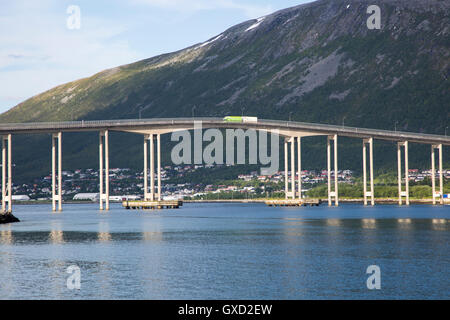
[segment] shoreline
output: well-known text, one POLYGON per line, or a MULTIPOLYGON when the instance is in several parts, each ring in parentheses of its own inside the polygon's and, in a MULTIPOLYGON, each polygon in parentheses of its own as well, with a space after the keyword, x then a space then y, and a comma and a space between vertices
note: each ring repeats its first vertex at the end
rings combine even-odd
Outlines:
MULTIPOLYGON (((214 199, 206 200, 182 200, 183 203, 264 203, 269 200, 284 200, 284 198, 260 198, 258 199, 224 199, 212 200, 214 199)), ((46 204, 50 205, 53 203, 50 201, 17 201, 12 203, 15 205, 30 205, 37 204, 41 205, 46 204)), ((398 199, 390 198, 379 198, 375 200, 375 204, 398 204, 398 199)), ((338 203, 352 203, 359 204, 364 202, 364 198, 340 198, 338 203)), ((410 199, 410 204, 432 204, 432 199, 410 199)), ((63 201, 63 204, 97 204, 100 202, 82 201, 72 201, 63 201)), ((328 199, 326 198, 319 198, 319 199, 323 205, 327 205, 328 199)), ((444 205, 450 205, 450 201, 444 201, 444 205)), ((111 204, 116 203, 120 204, 122 202, 114 202, 110 201, 111 204)), ((318 198, 306 198, 311 200, 315 200, 318 198)), ((368 204, 370 207, 370 201, 368 198, 368 204)), ((440 205, 438 200, 436 205, 440 205)), ((405 204, 404 199, 402 204, 405 204)))
MULTIPOLYGON (((230 200, 232 199, 214 200, 183 200, 184 203, 264 203, 268 200, 284 200, 284 197, 279 199, 236 199, 230 200)), ((398 199, 388 198, 380 198, 375 200, 375 204, 398 204, 398 199)), ((364 204, 364 198, 345 198, 343 199, 339 199, 339 203, 359 203, 364 204)), ((432 204, 432 199, 410 199, 410 204, 432 204)), ((323 205, 327 205, 328 199, 326 198, 319 198, 319 199, 323 205)), ((307 199, 314 200, 318 198, 309 198, 307 199)), ((448 201, 443 204, 450 204, 448 201)), ((370 200, 368 200, 368 205, 370 205, 370 200)), ((403 205, 405 202, 403 199, 403 205)), ((436 203, 439 205, 439 202, 436 203)))

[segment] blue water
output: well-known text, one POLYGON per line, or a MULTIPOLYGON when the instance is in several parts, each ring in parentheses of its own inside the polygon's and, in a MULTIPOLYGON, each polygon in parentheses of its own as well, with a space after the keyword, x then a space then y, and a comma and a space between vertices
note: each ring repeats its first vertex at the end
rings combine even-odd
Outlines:
POLYGON ((63 213, 51 213, 49 205, 31 205, 15 206, 15 215, 21 219, 20 223, 0 226, 0 298, 9 299, 341 299, 450 299, 450 207, 415 205, 408 207, 381 205, 366 208, 359 205, 343 205, 339 207, 269 208, 262 204, 186 204, 179 210, 145 211, 128 211, 115 204, 108 213, 98 211, 97 205, 65 205, 63 213), (366 285, 368 265, 379 265, 381 272, 381 290, 369 290, 366 285), (65 282, 70 275, 65 270, 71 265, 79 266, 81 273, 81 290, 69 290, 65 282))

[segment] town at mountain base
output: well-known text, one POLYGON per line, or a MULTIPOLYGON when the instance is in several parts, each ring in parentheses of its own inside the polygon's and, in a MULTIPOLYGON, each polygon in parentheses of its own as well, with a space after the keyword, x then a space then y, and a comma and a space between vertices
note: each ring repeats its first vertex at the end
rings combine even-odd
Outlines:
MULTIPOLYGON (((107 119, 180 117, 185 116, 219 116, 243 114, 269 119, 291 119, 295 121, 324 123, 382 129, 411 131, 443 135, 449 125, 450 77, 449 41, 450 37, 450 1, 427 0, 385 0, 375 1, 381 10, 381 30, 368 30, 367 25, 367 9, 371 2, 364 0, 321 0, 290 8, 234 26, 209 40, 180 51, 155 57, 104 71, 89 77, 59 86, 25 101, 0 116, 2 123, 22 122, 107 119)), ((40 176, 49 171, 49 136, 15 137, 13 152, 16 165, 21 168, 20 174, 40 176)), ((98 140, 93 133, 85 136, 64 134, 64 168, 88 168, 94 166, 98 140)), ((142 166, 142 138, 119 134, 115 136, 112 160, 117 167, 142 166)), ((323 167, 323 163, 315 163, 321 158, 323 141, 313 138, 306 139, 304 160, 305 166, 323 167)), ((375 146, 375 160, 387 167, 395 168, 395 145, 377 142, 375 146)), ((411 162, 418 167, 429 164, 428 146, 423 146, 420 152, 410 152, 411 162)), ((340 145, 340 159, 360 154, 360 142, 352 141, 346 146, 340 145)), ((450 162, 449 152, 444 152, 444 161, 447 166, 450 162)), ((170 150, 163 150, 166 164, 170 150)), ((354 169, 349 165, 343 164, 345 168, 354 169)))

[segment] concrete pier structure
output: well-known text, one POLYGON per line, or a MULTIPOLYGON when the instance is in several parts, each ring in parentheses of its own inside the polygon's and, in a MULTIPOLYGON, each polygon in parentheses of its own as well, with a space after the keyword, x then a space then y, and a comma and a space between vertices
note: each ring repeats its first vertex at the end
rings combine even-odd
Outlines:
POLYGON ((161 178, 161 147, 160 145, 161 141, 160 134, 152 133, 144 135, 144 201, 162 201, 161 189, 162 191, 161 178), (155 140, 156 138, 157 162, 157 170, 156 174, 157 178, 157 188, 155 188, 155 140), (148 185, 148 166, 150 166, 150 191, 148 185), (148 161, 148 152, 150 149, 150 164, 148 161))
POLYGON ((154 170, 154 135, 152 134, 150 134, 150 180, 150 200, 155 200, 155 182, 154 175, 155 177, 154 170))
POLYGON ((406 205, 410 205, 409 194, 409 174, 408 151, 408 141, 403 141, 405 142, 398 142, 397 145, 398 170, 398 185, 399 201, 399 205, 402 205, 402 199, 404 196, 406 205), (405 191, 402 191, 402 175, 401 171, 402 167, 401 154, 401 147, 404 147, 405 167, 405 191))
POLYGON ((374 194, 374 188, 373 153, 373 138, 369 138, 367 139, 363 139, 363 189, 364 201, 364 205, 368 205, 368 199, 366 198, 370 197, 371 199, 371 206, 375 205, 374 194), (369 146, 369 155, 370 177, 370 191, 367 191, 367 156, 366 147, 367 143, 369 146))
POLYGON ((285 199, 289 199, 295 200, 296 198, 301 199, 301 146, 300 137, 294 137, 285 138, 284 154, 285 162, 285 199), (296 163, 295 158, 297 154, 297 172, 296 169, 296 163), (297 142, 297 153, 296 150, 296 140, 297 142), (290 181, 289 178, 289 172, 290 174, 290 181), (289 166, 289 161, 290 163, 290 169, 289 166))
POLYGON ((52 210, 54 211, 59 210, 57 211, 62 211, 62 132, 52 133, 52 210))
POLYGON ((335 201, 335 206, 339 206, 338 185, 338 158, 337 139, 337 135, 327 136, 327 160, 328 182, 328 205, 331 206, 332 204, 333 197, 335 201), (334 191, 332 191, 331 176, 331 141, 335 142, 334 143, 334 191))
POLYGON ((295 137, 292 137, 289 142, 290 142, 291 146, 291 197, 294 201, 296 197, 296 180, 295 161, 295 137))
POLYGON ((161 194, 162 190, 161 179, 161 150, 160 143, 161 141, 160 134, 157 134, 157 168, 158 186, 158 190, 157 194, 158 198, 158 202, 162 200, 162 196, 161 194))
POLYGON ((289 196, 289 182, 288 169, 289 171, 288 164, 288 140, 289 139, 285 138, 284 143, 284 154, 285 172, 285 199, 287 200, 289 196))
POLYGON ((109 134, 108 130, 104 130, 99 133, 99 198, 100 198, 99 202, 100 210, 109 210, 109 149, 109 134))
POLYGON ((311 206, 318 206, 322 203, 320 199, 289 199, 287 200, 268 200, 264 201, 265 204, 270 207, 290 207, 311 206))
POLYGON ((140 209, 140 210, 159 209, 177 209, 183 205, 183 202, 178 200, 162 201, 147 201, 131 200, 127 200, 122 202, 122 206, 127 209, 131 209, 135 210, 140 209))
POLYGON ((11 151, 12 145, 12 139, 11 134, 7 134, 9 135, 2 136, 2 213, 12 213, 12 155, 11 151))
POLYGON ((149 139, 148 135, 145 135, 144 138, 144 152, 143 150, 144 158, 143 178, 144 180, 144 200, 147 200, 148 198, 148 139, 149 139))
POLYGON ((432 185, 432 197, 433 205, 437 204, 436 203, 436 198, 439 198, 439 203, 442 205, 444 202, 443 196, 444 192, 443 187, 443 175, 442 152, 442 144, 437 144, 439 145, 432 145, 431 148, 431 161, 432 167, 431 171, 432 185), (439 152, 439 158, 438 156, 439 162, 439 193, 436 193, 436 183, 435 178, 436 180, 435 159, 435 152, 436 148, 439 152))
POLYGON ((301 137, 297 137, 297 149, 298 167, 298 198, 301 199, 302 199, 302 186, 301 167, 301 137))

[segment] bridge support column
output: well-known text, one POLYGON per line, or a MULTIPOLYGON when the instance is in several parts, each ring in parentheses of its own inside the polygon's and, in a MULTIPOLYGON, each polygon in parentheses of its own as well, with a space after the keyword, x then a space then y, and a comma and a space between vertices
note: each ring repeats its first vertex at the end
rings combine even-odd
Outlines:
POLYGON ((442 157, 442 144, 438 144, 440 145, 432 145, 431 148, 431 154, 432 170, 431 174, 432 182, 432 197, 433 205, 437 204, 436 203, 436 198, 440 198, 440 203, 442 206, 443 202, 443 178, 442 157), (440 189, 439 193, 436 193, 436 187, 435 178, 436 174, 435 165, 435 149, 438 149, 439 153, 439 175, 440 189))
POLYGON ((148 196, 148 135, 145 135, 144 138, 144 168, 143 172, 144 184, 144 200, 147 200, 148 196))
POLYGON ((285 198, 287 201, 288 197, 288 189, 289 191, 288 184, 288 140, 289 139, 285 138, 284 145, 284 153, 285 171, 285 198))
POLYGON ((162 200, 161 191, 162 193, 161 178, 161 149, 160 145, 161 139, 160 134, 157 134, 157 164, 158 188, 158 201, 160 201, 162 200))
POLYGON ((398 142, 397 146, 398 168, 398 181, 399 201, 399 205, 402 205, 402 197, 406 197, 406 205, 410 205, 409 196, 409 174, 408 153, 408 141, 403 141, 405 142, 398 142), (405 156, 405 191, 402 191, 402 178, 401 169, 402 165, 401 156, 401 147, 404 147, 405 151, 404 150, 405 156))
POLYGON ((286 200, 290 198, 294 200, 298 197, 300 199, 302 198, 301 191, 301 146, 300 137, 286 137, 284 143, 285 174, 285 198, 286 200), (295 156, 296 158, 295 148, 296 140, 297 138, 297 161, 298 171, 296 171, 295 156), (289 166, 289 152, 290 154, 290 169, 289 166), (289 171, 291 173, 291 177, 289 181, 289 171), (299 175, 296 181, 296 174, 299 175))
POLYGON ((152 134, 150 134, 150 190, 151 190, 150 194, 150 198, 152 201, 155 200, 155 185, 154 162, 154 135, 152 134))
MULTIPOLYGON (((151 201, 155 200, 155 175, 154 170, 155 166, 154 161, 154 140, 155 134, 149 134, 144 136, 144 200, 151 200, 151 201), (150 193, 148 186, 148 149, 150 145, 150 193)), ((157 156, 160 158, 160 155, 157 156)), ((157 182, 160 184, 160 181, 157 182)))
POLYGON ((6 190, 6 147, 7 137, 5 141, 5 136, 2 136, 2 213, 4 213, 7 211, 6 204, 7 203, 6 198, 7 197, 6 190))
POLYGON ((58 211, 62 211, 62 131, 52 135, 52 210, 56 212, 58 204, 58 211), (55 153, 57 148, 57 154, 55 153))
POLYGON ((109 211, 109 193, 110 195, 109 188, 109 132, 110 131, 106 130, 99 133, 99 179, 100 187, 99 185, 100 201, 100 210, 104 209, 103 203, 105 203, 105 209, 109 211))
POLYGON ((332 199, 334 196, 335 202, 335 206, 339 206, 338 193, 338 160, 337 139, 337 135, 327 136, 327 159, 328 181, 328 203, 330 207, 332 204, 332 199), (329 141, 334 141, 334 181, 334 191, 332 191, 331 184, 331 142, 329 141))
POLYGON ((298 198, 301 199, 302 199, 302 187, 301 168, 301 137, 297 137, 297 148, 298 166, 298 198))
POLYGON ((363 142, 363 187, 364 201, 364 205, 367 205, 368 203, 367 197, 370 196, 371 198, 371 203, 372 207, 375 203, 374 198, 374 189, 373 162, 373 138, 368 138, 370 139, 364 139, 363 142), (367 161, 366 148, 366 144, 369 144, 369 154, 370 176, 370 190, 371 191, 367 192, 367 161))
POLYGON ((294 201, 296 197, 296 186, 295 188, 296 180, 295 159, 295 137, 291 137, 290 141, 291 147, 291 197, 294 201))
POLYGON ((11 134, 2 137, 2 213, 12 213, 12 162, 11 147, 12 143, 11 138, 11 134))
POLYGON ((444 204, 443 197, 444 192, 443 179, 443 149, 442 144, 439 144, 439 169, 440 191, 440 196, 441 194, 440 200, 440 204, 442 205, 444 204))

